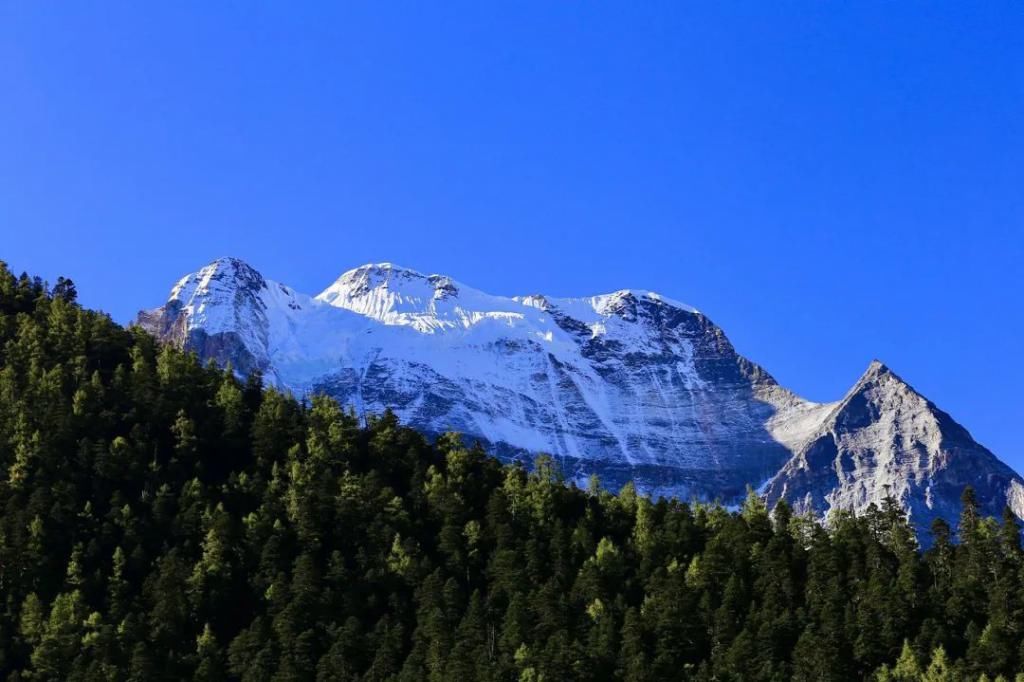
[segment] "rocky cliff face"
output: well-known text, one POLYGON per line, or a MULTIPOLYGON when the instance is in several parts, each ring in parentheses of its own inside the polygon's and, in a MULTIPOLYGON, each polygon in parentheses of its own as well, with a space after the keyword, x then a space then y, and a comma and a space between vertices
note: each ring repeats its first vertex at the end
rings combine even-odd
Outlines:
POLYGON ((969 437, 966 431, 881 365, 874 363, 847 396, 833 404, 807 402, 778 384, 766 371, 737 354, 720 328, 696 309, 648 291, 628 290, 577 299, 491 296, 439 275, 425 275, 388 264, 367 265, 345 273, 316 298, 268 280, 239 260, 221 259, 179 281, 163 307, 140 314, 139 323, 158 336, 247 373, 258 369, 274 384, 298 394, 323 391, 365 414, 392 408, 404 422, 431 434, 453 429, 485 442, 504 458, 546 451, 562 461, 565 469, 581 479, 594 472, 611 488, 633 479, 648 493, 736 500, 748 485, 760 486, 770 501, 783 497, 823 515, 833 508, 861 509, 890 493, 900 499, 918 523, 938 515, 955 516, 963 484, 974 484, 988 510, 998 512, 1006 502, 1021 516, 1024 488, 1019 477, 969 437))

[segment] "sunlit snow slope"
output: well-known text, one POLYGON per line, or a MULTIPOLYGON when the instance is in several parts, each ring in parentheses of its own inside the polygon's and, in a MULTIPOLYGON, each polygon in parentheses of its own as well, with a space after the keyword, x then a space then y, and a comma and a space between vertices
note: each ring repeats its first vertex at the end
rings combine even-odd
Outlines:
MULTIPOLYGON (((890 372, 887 380, 921 400, 870 394, 869 406, 857 414, 864 423, 854 434, 845 419, 858 392, 830 404, 809 403, 776 383, 764 370, 738 355, 719 328, 694 308, 646 290, 626 290, 584 298, 508 297, 488 295, 441 275, 425 275, 390 264, 370 264, 347 272, 314 298, 267 279, 241 261, 222 258, 177 282, 165 306, 140 314, 139 323, 156 335, 247 373, 259 369, 269 382, 300 395, 324 391, 363 414, 393 409, 404 422, 430 434, 455 429, 508 458, 544 451, 557 457, 574 478, 596 473, 611 488, 633 479, 647 492, 734 501, 749 484, 823 514, 835 507, 862 509, 893 491, 919 523, 957 506, 944 498, 960 492, 964 467, 955 465, 967 433, 946 416, 927 430, 920 423, 938 411, 890 372), (834 456, 820 456, 824 434, 834 434, 834 456), (934 484, 952 471, 956 480, 934 484), (906 478, 914 485, 891 485, 906 478), (956 449, 947 447, 955 431, 956 449)), ((968 456, 984 464, 979 494, 991 508, 1010 502, 1017 511, 1024 488, 1018 476, 972 440, 968 456)), ((874 364, 858 386, 878 374, 874 364)))

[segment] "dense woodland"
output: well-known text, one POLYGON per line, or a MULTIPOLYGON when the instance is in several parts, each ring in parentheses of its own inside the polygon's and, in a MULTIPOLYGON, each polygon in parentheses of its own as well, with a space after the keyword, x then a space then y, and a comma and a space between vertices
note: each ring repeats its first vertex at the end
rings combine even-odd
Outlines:
POLYGON ((37 279, 13 276, 0 262, 0 678, 10 680, 524 680, 941 680, 1013 678, 1024 666, 1024 590, 1020 533, 1012 514, 998 521, 978 517, 969 489, 955 529, 938 522, 930 550, 921 554, 904 516, 893 502, 858 518, 838 515, 825 528, 781 505, 770 512, 754 494, 740 510, 639 497, 629 485, 615 496, 593 485, 585 491, 560 480, 556 463, 542 456, 531 468, 502 464, 451 434, 432 443, 386 414, 364 423, 325 397, 307 404, 214 367, 77 305, 73 283, 62 279, 52 289, 37 279))

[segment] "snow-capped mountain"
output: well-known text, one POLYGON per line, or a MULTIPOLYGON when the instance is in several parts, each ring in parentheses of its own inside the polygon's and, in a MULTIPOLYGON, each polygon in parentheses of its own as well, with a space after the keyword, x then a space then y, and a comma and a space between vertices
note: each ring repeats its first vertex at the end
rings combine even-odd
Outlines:
POLYGON ((595 472, 609 488, 634 479, 643 491, 735 501, 748 485, 761 486, 769 501, 782 497, 822 514, 835 507, 859 511, 891 492, 921 525, 937 514, 954 517, 963 485, 973 483, 986 509, 997 514, 1006 503, 1024 517, 1024 482, 951 419, 879 363, 873 363, 847 396, 835 403, 812 404, 779 385, 766 371, 736 353, 721 329, 695 308, 643 289, 579 298, 491 296, 443 276, 422 274, 387 263, 366 265, 347 272, 314 298, 267 279, 239 259, 220 259, 177 282, 164 306, 140 314, 138 323, 158 336, 247 373, 259 369, 268 382, 301 395, 323 391, 364 414, 391 408, 405 423, 430 434, 456 429, 506 458, 540 452, 554 454, 579 479, 595 472))

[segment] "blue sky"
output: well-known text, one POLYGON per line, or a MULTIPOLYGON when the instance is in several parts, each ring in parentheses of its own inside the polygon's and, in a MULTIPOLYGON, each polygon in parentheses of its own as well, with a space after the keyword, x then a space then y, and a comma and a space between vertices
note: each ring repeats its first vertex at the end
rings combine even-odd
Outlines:
POLYGON ((878 356, 1019 470, 1024 469, 1021 270, 1024 236, 1024 3, 952 3, 674 2, 315 3, 0 3, 0 257, 17 270, 75 279, 84 302, 127 322, 137 309, 160 304, 175 279, 220 255, 241 256, 272 278, 315 293, 353 265, 384 260, 447 275, 493 293, 588 294, 628 287, 651 288, 699 307, 724 328, 738 349, 809 399, 837 399, 878 356))

